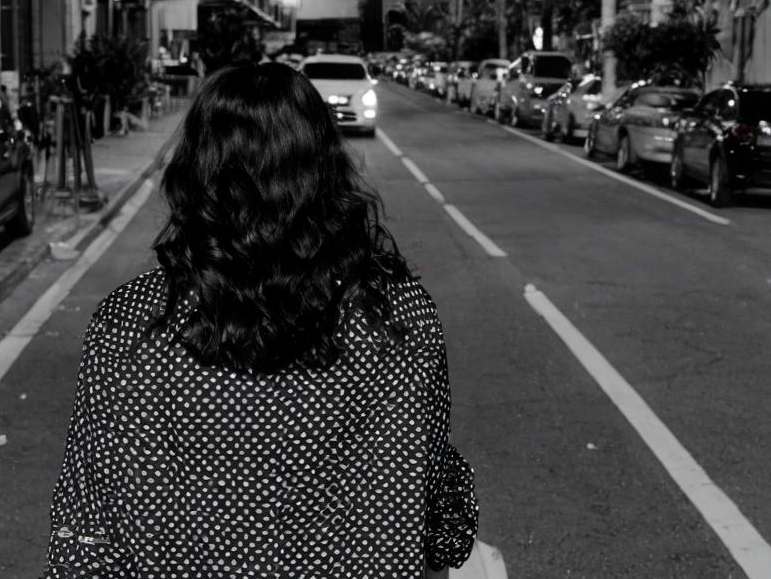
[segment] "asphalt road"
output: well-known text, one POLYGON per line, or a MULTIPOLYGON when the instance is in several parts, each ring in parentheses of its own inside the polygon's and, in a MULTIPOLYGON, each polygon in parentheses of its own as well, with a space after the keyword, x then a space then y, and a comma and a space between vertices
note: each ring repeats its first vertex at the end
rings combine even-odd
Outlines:
MULTIPOLYGON (((397 86, 381 84, 381 128, 453 205, 507 254, 493 258, 458 226, 380 139, 351 138, 351 148, 384 198, 389 223, 406 255, 437 302, 445 326, 453 394, 453 439, 475 467, 481 507, 480 539, 501 548, 511 578, 609 577, 676 578, 745 577, 728 550, 596 382, 522 296, 528 283, 537 285, 626 379, 766 540, 771 539, 770 422, 771 398, 768 393, 770 320, 771 243, 767 238, 769 212, 767 200, 758 196, 719 213, 731 222, 720 226, 432 99, 397 86)), ((118 284, 154 264, 148 247, 163 217, 163 204, 155 194, 107 251, 83 276, 0 382, 0 432, 9 440, 0 450, 0 578, 36 577, 46 544, 48 499, 58 470, 71 403, 81 335, 98 301, 118 284)), ((0 306, 0 329, 6 331, 69 264, 46 262, 0 306)), ((708 210, 700 197, 677 197, 708 210)))

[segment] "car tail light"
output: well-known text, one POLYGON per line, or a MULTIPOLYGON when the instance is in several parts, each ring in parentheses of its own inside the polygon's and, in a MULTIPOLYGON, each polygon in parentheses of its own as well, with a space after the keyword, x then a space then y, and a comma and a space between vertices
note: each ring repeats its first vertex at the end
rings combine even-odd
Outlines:
POLYGON ((730 135, 734 138, 741 144, 748 144, 752 142, 755 136, 756 128, 751 125, 740 123, 738 123, 730 129, 730 135))
POLYGON ((677 122, 678 117, 674 116, 662 116, 660 120, 661 126, 667 128, 674 127, 677 122))

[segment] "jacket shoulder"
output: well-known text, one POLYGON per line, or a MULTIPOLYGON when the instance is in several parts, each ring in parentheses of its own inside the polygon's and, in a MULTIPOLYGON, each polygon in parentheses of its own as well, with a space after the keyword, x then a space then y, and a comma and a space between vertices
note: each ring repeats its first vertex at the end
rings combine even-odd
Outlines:
POLYGON ((101 302, 97 310, 96 316, 104 326, 127 328, 133 328, 145 327, 163 306, 165 301, 166 275, 161 267, 143 273, 116 288, 101 302))

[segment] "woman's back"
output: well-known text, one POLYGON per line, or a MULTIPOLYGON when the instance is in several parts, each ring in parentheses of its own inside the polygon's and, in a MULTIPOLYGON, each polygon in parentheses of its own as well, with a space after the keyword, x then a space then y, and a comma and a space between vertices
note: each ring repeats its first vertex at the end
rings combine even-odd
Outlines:
POLYGON ((161 266, 121 286, 102 302, 87 331, 62 471, 54 492, 51 539, 44 577, 128 577, 132 578, 297 577, 423 577, 426 563, 436 570, 468 558, 477 528, 472 470, 448 443, 450 400, 443 334, 432 300, 410 273, 377 217, 374 195, 360 191, 327 110, 309 83, 284 66, 225 70, 204 86, 185 122, 185 135, 164 177, 172 214, 155 247, 161 266), (272 129, 283 123, 299 125, 290 142, 272 129), (324 149, 330 143, 332 170, 308 151, 324 149), (281 174, 292 165, 297 175, 281 174))

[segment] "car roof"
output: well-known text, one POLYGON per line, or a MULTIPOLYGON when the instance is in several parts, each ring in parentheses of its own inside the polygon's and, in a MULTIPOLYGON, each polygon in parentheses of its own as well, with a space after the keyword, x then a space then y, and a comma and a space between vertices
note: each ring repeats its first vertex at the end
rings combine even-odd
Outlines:
POLYGON ((364 60, 357 56, 341 54, 317 54, 319 55, 308 56, 303 62, 303 64, 314 63, 336 63, 359 64, 365 66, 364 60))
POLYGON ((640 93, 655 92, 661 93, 682 94, 693 94, 698 95, 702 93, 697 89, 663 85, 664 86, 654 85, 646 85, 638 87, 640 93))
POLYGON ((481 62, 481 64, 490 64, 498 66, 508 66, 510 63, 510 61, 505 59, 487 59, 481 62))

